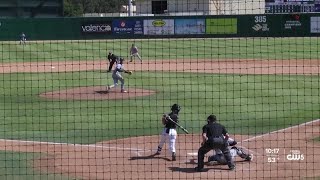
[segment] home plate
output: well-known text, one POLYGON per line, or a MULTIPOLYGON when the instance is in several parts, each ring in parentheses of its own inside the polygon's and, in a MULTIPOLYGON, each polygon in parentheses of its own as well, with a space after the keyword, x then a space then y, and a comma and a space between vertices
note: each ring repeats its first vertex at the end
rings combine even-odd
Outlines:
POLYGON ((192 153, 187 153, 188 156, 196 156, 197 158, 198 154, 197 152, 190 152, 192 153))
POLYGON ((193 164, 197 164, 197 160, 196 162, 198 154, 197 152, 190 152, 192 153, 187 153, 187 156, 191 156, 191 160, 190 158, 189 161, 187 163, 193 164))

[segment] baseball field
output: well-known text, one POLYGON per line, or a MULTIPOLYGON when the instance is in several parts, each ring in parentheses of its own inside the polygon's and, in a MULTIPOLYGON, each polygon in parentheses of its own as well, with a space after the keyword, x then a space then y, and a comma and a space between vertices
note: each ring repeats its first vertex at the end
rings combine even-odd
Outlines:
POLYGON ((32 41, 20 46, 17 42, 1 42, 0 87, 0 179, 200 179, 288 179, 319 178, 320 146, 319 140, 320 134, 320 81, 319 38, 246 38, 214 39, 158 39, 132 40, 32 41), (254 155, 254 161, 246 162, 237 159, 236 170, 231 172, 224 165, 206 166, 206 172, 196 173, 193 169, 196 165, 194 154, 200 146, 202 126, 206 124, 206 117, 214 113, 243 149, 254 155), (161 117, 176 102, 182 107, 179 123, 191 133, 186 136, 183 131, 178 130, 177 147, 177 161, 172 161, 165 145, 163 154, 159 156, 151 156, 156 150, 159 140, 159 135, 162 130, 161 117), (105 94, 106 85, 112 84, 111 73, 107 73, 108 62, 105 57, 109 51, 126 58, 125 68, 134 72, 124 76, 128 93, 123 94, 115 90, 105 94), (143 61, 128 62, 129 48, 133 42, 139 48, 143 61), (300 156, 295 160, 291 160, 288 155, 300 156))

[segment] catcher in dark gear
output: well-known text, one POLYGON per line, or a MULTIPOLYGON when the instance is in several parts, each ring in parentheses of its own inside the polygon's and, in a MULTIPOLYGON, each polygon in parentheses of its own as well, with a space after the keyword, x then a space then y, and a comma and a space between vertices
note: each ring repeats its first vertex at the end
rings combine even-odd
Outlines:
POLYGON ((205 154, 214 149, 220 149, 223 153, 226 159, 229 169, 231 170, 235 169, 235 166, 230 153, 227 142, 229 136, 225 127, 220 124, 216 122, 217 120, 216 116, 212 115, 209 115, 207 119, 208 124, 204 126, 203 127, 202 137, 203 139, 202 146, 199 148, 198 153, 198 166, 194 169, 199 172, 203 171, 204 165, 204 158, 205 154))
POLYGON ((169 149, 172 154, 172 161, 175 161, 176 159, 176 150, 175 145, 177 134, 176 128, 176 124, 171 121, 178 123, 178 115, 181 109, 181 107, 177 104, 173 104, 171 108, 171 113, 167 114, 164 114, 162 118, 162 124, 165 126, 162 132, 161 137, 160 144, 159 142, 157 153, 156 151, 156 155, 158 155, 161 153, 163 145, 164 145, 167 140, 169 141, 169 149))
MULTIPOLYGON (((248 154, 250 153, 246 152, 241 148, 239 148, 234 145, 229 144, 229 148, 231 148, 230 150, 231 158, 234 160, 237 155, 245 161, 252 161, 253 159, 253 154, 248 154)), ((222 164, 227 164, 227 162, 224 156, 224 155, 221 150, 217 149, 215 149, 215 154, 213 156, 209 156, 208 159, 208 163, 209 165, 222 164)))

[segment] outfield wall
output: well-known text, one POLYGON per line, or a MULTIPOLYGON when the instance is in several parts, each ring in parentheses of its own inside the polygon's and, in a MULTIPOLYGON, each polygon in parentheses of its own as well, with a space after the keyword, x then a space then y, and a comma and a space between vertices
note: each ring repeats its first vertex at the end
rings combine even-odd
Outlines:
POLYGON ((109 17, 97 18, 60 18, 22 19, 0 19, 0 40, 18 40, 20 32, 24 32, 29 40, 56 40, 101 39, 132 38, 158 38, 173 37, 177 38, 182 37, 288 37, 311 36, 318 36, 320 33, 320 14, 288 14, 268 15, 262 14, 260 15, 241 15, 219 16, 187 16, 147 17, 125 17, 113 18, 109 17))

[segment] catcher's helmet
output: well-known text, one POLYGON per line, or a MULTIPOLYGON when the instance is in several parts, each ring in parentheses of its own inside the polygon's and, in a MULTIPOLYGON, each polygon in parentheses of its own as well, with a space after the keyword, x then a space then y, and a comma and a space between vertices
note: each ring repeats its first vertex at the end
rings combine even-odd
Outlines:
POLYGON ((181 107, 177 104, 173 104, 171 108, 172 112, 173 111, 179 112, 181 109, 181 107))

